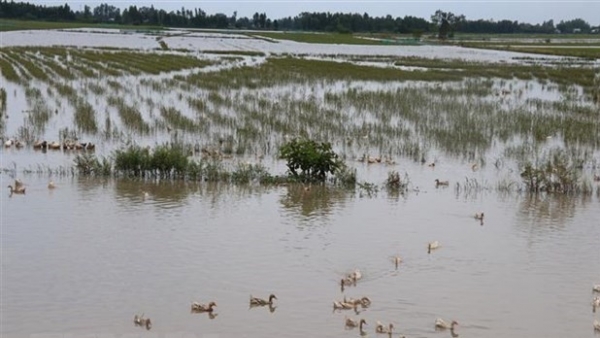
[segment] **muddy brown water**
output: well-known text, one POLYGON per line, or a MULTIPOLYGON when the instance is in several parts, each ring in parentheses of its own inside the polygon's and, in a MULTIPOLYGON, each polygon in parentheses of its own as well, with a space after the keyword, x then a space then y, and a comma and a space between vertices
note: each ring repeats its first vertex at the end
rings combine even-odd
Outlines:
MULTIPOLYGON (((375 321, 390 322, 406 337, 447 337, 451 332, 435 332, 433 323, 437 317, 460 322, 457 332, 462 337, 593 337, 592 321, 600 315, 592 313, 592 284, 600 283, 599 202, 597 198, 561 198, 489 193, 467 196, 456 195, 453 189, 431 189, 394 198, 382 192, 371 198, 316 188, 307 192, 297 187, 268 188, 176 183, 146 183, 113 179, 54 178, 57 188, 49 192, 47 176, 21 176, 27 187, 26 195, 8 195, 8 188, 1 194, 2 274, 2 337, 150 336, 221 337, 359 337, 358 330, 345 330, 344 317, 366 318, 368 336, 375 336, 375 321), (332 312, 332 302, 347 297, 370 296, 373 305, 356 315, 352 311, 332 312), (267 297, 271 292, 278 296, 274 313, 267 308, 248 308, 249 295, 267 297), (190 303, 215 301, 217 317, 190 313, 190 303), (356 268, 362 271, 364 278, 341 293, 339 278, 356 268), (133 315, 143 313, 154 322, 150 332, 134 326, 133 315), (427 243, 437 239, 442 247, 427 255, 427 243), (471 215, 478 211, 486 212, 483 227, 471 215), (396 271, 391 257, 401 255, 404 261, 396 271)), ((14 179, 5 173, 0 176, 4 187, 14 179)))

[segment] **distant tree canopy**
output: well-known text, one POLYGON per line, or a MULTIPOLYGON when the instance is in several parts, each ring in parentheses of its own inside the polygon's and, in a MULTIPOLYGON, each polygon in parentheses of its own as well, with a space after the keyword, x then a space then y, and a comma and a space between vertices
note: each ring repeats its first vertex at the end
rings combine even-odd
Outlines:
POLYGON ((0 18, 54 21, 77 21, 84 22, 163 26, 189 28, 225 28, 279 30, 320 31, 347 33, 363 32, 394 33, 412 33, 415 37, 428 32, 436 32, 441 39, 452 37, 455 32, 474 33, 554 33, 557 29, 564 33, 571 33, 575 30, 585 33, 590 31, 590 25, 581 19, 562 21, 555 27, 553 20, 535 25, 506 20, 499 21, 487 20, 467 20, 464 16, 438 10, 431 17, 431 21, 412 16, 396 17, 389 15, 378 17, 371 16, 367 13, 361 14, 355 13, 303 12, 296 16, 273 19, 267 17, 266 13, 255 13, 251 18, 241 17, 235 11, 230 17, 223 13, 209 14, 198 8, 192 9, 183 8, 168 12, 162 9, 155 9, 154 6, 145 7, 130 6, 122 10, 106 2, 92 9, 88 5, 79 11, 73 11, 67 4, 59 6, 45 6, 13 1, 0 0, 0 18))
POLYGON ((463 14, 458 16, 450 12, 445 12, 438 10, 431 16, 431 20, 434 25, 438 27, 438 38, 445 39, 449 37, 453 37, 454 33, 459 27, 460 24, 466 20, 463 14))

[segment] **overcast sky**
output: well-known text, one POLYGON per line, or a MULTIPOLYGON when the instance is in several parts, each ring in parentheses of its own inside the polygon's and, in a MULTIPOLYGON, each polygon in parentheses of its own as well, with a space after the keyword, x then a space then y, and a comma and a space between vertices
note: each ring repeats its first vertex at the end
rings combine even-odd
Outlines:
POLYGON ((265 12, 269 18, 275 19, 288 16, 294 16, 304 11, 358 13, 367 13, 372 16, 384 16, 389 14, 394 17, 410 15, 427 19, 438 9, 464 15, 470 20, 485 19, 503 20, 502 19, 516 20, 520 22, 539 23, 551 19, 555 20, 555 25, 562 20, 581 18, 587 21, 593 26, 600 25, 600 0, 583 0, 543 1, 539 0, 519 1, 515 0, 501 1, 485 1, 467 0, 457 1, 439 0, 435 1, 421 0, 352 0, 348 1, 334 0, 266 0, 255 1, 233 0, 185 1, 164 0, 160 1, 116 1, 112 0, 98 1, 81 0, 77 1, 34 1, 48 5, 59 5, 67 3, 75 10, 80 10, 86 4, 93 8, 102 3, 108 3, 122 9, 131 5, 144 6, 154 5, 155 8, 169 11, 179 9, 183 6, 187 9, 200 8, 209 14, 223 13, 229 16, 236 10, 239 16, 251 16, 256 12, 265 12))

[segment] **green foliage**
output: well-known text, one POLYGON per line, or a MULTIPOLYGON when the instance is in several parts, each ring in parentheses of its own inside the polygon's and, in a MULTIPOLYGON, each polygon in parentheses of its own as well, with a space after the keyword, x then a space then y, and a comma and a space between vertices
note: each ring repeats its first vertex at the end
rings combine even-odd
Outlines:
POLYGON ((567 157, 563 152, 558 152, 553 154, 551 158, 537 167, 528 162, 524 166, 520 175, 524 182, 530 192, 568 193, 573 193, 578 191, 582 185, 578 185, 579 175, 577 168, 567 157))
POLYGON ((3 88, 0 88, 0 111, 4 111, 6 110, 7 94, 5 88, 1 87, 3 88))
POLYGON ((136 146, 131 146, 124 150, 117 150, 115 156, 115 167, 116 171, 132 176, 141 177, 152 175, 163 178, 177 177, 185 175, 188 168, 188 159, 183 146, 175 144, 173 145, 162 145, 155 148, 152 153, 149 149, 136 146))
POLYGON ((179 145, 163 145, 157 147, 152 154, 150 161, 150 165, 151 169, 157 171, 158 176, 163 177, 169 177, 173 175, 179 176, 184 174, 188 165, 188 159, 183 147, 179 145))
POLYGON ((124 150, 117 150, 115 154, 115 170, 120 171, 133 176, 144 176, 146 171, 150 169, 151 156, 149 150, 149 149, 136 146, 131 146, 124 150))
POLYGON ((357 174, 356 169, 351 169, 344 163, 338 160, 338 167, 333 178, 334 185, 339 185, 350 188, 354 187, 357 183, 357 174))
POLYGON ((271 180, 271 176, 263 165, 257 164, 239 163, 236 168, 233 172, 231 176, 232 181, 238 183, 249 183, 253 181, 263 182, 267 182, 271 180))
POLYGON ((392 171, 388 173, 388 177, 386 181, 386 186, 389 190, 403 192, 407 191, 409 182, 407 173, 403 178, 402 178, 398 172, 396 171, 392 171))
POLYGON ((304 181, 325 181, 327 174, 335 174, 340 166, 337 154, 333 151, 330 143, 323 142, 321 143, 311 140, 301 140, 295 139, 281 146, 280 153, 281 158, 287 160, 287 164, 289 175, 297 179, 304 181))
POLYGON ((77 155, 74 161, 75 165, 75 169, 81 174, 87 175, 110 176, 112 172, 112 165, 109 159, 103 157, 102 160, 98 159, 97 157, 90 153, 83 154, 77 155))

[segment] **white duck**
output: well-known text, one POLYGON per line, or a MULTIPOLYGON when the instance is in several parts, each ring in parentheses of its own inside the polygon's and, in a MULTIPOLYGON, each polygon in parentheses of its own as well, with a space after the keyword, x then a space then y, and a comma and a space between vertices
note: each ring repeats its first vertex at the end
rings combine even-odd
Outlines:
POLYGON ((403 261, 403 259, 399 256, 395 256, 394 258, 393 256, 393 261, 395 264, 396 269, 398 269, 398 267, 403 261))
POLYGON ((593 285, 593 292, 599 292, 600 294, 600 284, 596 284, 598 285, 593 285))
POLYGON ((334 310, 342 310, 355 309, 357 305, 352 303, 335 301, 334 300, 333 305, 334 310))
POLYGON ((431 253, 431 251, 439 248, 440 246, 439 242, 438 241, 434 241, 429 243, 428 244, 428 253, 431 253))
POLYGON ((390 323, 388 327, 386 327, 379 321, 377 321, 376 328, 376 332, 378 333, 391 334, 393 330, 394 327, 392 323, 390 323))
POLYGON ((360 327, 361 332, 363 330, 362 326, 367 324, 366 323, 365 319, 360 319, 360 321, 351 319, 351 318, 346 317, 345 326, 350 328, 359 327, 360 327))
POLYGON ((454 331, 455 326, 459 324, 457 323, 459 322, 453 321, 449 324, 442 319, 441 318, 437 318, 435 322, 435 327, 438 329, 452 329, 450 330, 454 331))
POLYGON ((349 278, 355 281, 360 280, 362 277, 362 275, 359 269, 355 269, 353 272, 348 275, 349 278))
POLYGON ((594 320, 593 324, 594 328, 595 331, 599 331, 600 333, 600 322, 598 320, 594 320))

